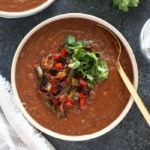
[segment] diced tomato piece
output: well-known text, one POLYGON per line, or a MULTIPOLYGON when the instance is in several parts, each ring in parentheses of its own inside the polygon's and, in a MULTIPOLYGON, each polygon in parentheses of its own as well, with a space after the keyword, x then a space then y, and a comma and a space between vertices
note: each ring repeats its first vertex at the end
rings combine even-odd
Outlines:
POLYGON ((63 95, 59 97, 59 101, 62 102, 66 101, 67 99, 65 95, 63 95))
POLYGON ((78 93, 79 98, 82 99, 84 98, 85 100, 86 96, 82 93, 78 93))
POLYGON ((63 48, 60 52, 65 58, 67 56, 67 52, 65 48, 63 48))
POLYGON ((80 101, 80 106, 82 106, 86 104, 86 99, 85 98, 81 98, 80 101))
POLYGON ((63 67, 62 63, 57 63, 53 66, 57 69, 62 69, 63 67))
POLYGON ((60 54, 55 54, 54 57, 55 60, 60 60, 60 54))
POLYGON ((51 84, 56 85, 57 83, 55 79, 56 78, 51 78, 49 81, 51 84))
POLYGON ((54 105, 57 105, 58 103, 59 102, 55 99, 52 100, 52 101, 54 105))
POLYGON ((85 86, 87 86, 88 85, 86 81, 84 79, 80 78, 79 81, 80 85, 85 86))
POLYGON ((72 98, 70 99, 69 100, 73 105, 74 100, 72 98))
POLYGON ((65 105, 69 107, 73 105, 72 101, 70 100, 68 100, 65 105))

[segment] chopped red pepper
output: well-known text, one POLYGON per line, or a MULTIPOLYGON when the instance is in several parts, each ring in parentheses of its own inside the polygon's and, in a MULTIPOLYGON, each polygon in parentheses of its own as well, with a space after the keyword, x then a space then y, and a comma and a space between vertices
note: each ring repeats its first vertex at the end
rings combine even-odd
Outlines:
POLYGON ((67 99, 65 95, 63 95, 59 97, 59 101, 62 102, 66 101, 67 99))
POLYGON ((55 99, 52 100, 52 101, 54 105, 57 105, 58 103, 59 102, 55 99))
POLYGON ((85 98, 81 98, 80 101, 80 109, 83 110, 87 110, 88 107, 86 103, 86 99, 85 98))
POLYGON ((50 78, 49 81, 51 84, 56 85, 57 83, 55 78, 50 78))
POLYGON ((86 99, 85 98, 81 98, 80 101, 80 106, 82 106, 86 104, 86 99))
POLYGON ((65 58, 67 56, 67 52, 65 48, 64 48, 60 51, 61 53, 65 58))
POLYGON ((55 54, 54 57, 55 60, 60 60, 60 54, 55 54))
POLYGON ((78 93, 79 98, 82 99, 84 98, 85 100, 86 96, 82 93, 78 93))
POLYGON ((88 85, 86 81, 84 79, 80 78, 79 81, 80 85, 85 86, 87 86, 88 85))
POLYGON ((72 101, 70 100, 68 100, 65 105, 69 107, 73 105, 72 101))
POLYGON ((63 67, 62 63, 57 63, 53 66, 57 69, 62 69, 63 67))

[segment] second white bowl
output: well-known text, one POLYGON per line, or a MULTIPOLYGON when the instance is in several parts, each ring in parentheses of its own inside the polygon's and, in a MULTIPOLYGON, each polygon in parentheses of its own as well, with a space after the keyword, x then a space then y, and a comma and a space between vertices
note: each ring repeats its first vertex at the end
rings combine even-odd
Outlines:
POLYGON ((38 6, 32 9, 24 11, 18 12, 14 12, 0 11, 0 17, 7 18, 21 18, 33 15, 45 9, 55 1, 56 0, 47 0, 46 2, 41 5, 38 6))

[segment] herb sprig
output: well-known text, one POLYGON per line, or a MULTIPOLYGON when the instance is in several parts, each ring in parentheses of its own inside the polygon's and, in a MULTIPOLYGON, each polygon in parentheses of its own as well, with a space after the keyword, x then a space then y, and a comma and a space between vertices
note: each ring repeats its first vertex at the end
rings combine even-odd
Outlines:
POLYGON ((92 88, 93 88, 96 83, 105 79, 109 76, 108 75, 109 70, 106 61, 102 60, 100 60, 99 53, 91 49, 92 50, 88 51, 87 52, 86 47, 90 45, 90 44, 87 40, 77 41, 73 35, 68 35, 66 38, 66 44, 67 52, 71 55, 72 59, 69 65, 69 67, 73 69, 75 73, 80 74, 82 75, 84 79, 86 79, 87 82, 89 87, 92 88))
POLYGON ((129 7, 137 7, 139 3, 139 0, 113 0, 114 6, 118 7, 119 9, 125 11, 126 13, 129 9, 129 7))

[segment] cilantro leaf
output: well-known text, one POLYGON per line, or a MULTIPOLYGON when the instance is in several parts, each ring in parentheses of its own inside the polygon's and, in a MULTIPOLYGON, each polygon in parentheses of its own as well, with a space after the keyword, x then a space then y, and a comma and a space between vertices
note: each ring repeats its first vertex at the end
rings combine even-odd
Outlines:
MULTIPOLYGON (((82 75, 83 79, 84 77, 88 83, 88 85, 91 89, 98 81, 101 81, 107 78, 108 76, 109 69, 108 68, 106 61, 102 60, 100 60, 99 55, 99 53, 93 50, 89 51, 86 50, 86 46, 89 46, 89 42, 84 40, 83 41, 70 40, 69 42, 67 41, 66 42, 66 46, 71 55, 72 60, 68 66, 71 68, 73 68, 75 73, 82 75), (72 41, 71 43, 70 41, 72 41)), ((76 39, 74 38, 76 37, 72 38, 74 37, 72 35, 68 35, 70 36, 66 38, 68 39, 71 37, 71 39, 76 39)))
POLYGON ((129 7, 137 7, 139 2, 139 0, 113 0, 114 6, 118 7, 119 9, 125 11, 126 13, 129 9, 129 7))
POLYGON ((89 42, 85 40, 81 40, 83 41, 77 41, 77 43, 79 43, 84 47, 89 46, 89 42))
POLYGON ((67 52, 71 54, 72 54, 74 50, 78 50, 83 48, 84 47, 89 46, 89 42, 85 40, 80 41, 76 41, 75 37, 72 35, 68 35, 66 38, 66 44, 67 52))
POLYGON ((67 45, 69 45, 75 43, 75 37, 71 35, 69 35, 66 37, 66 41, 67 45))
POLYGON ((79 67, 80 65, 80 61, 76 60, 68 65, 70 66, 68 67, 75 69, 79 67))

